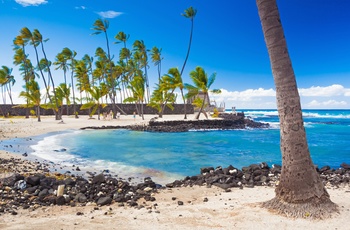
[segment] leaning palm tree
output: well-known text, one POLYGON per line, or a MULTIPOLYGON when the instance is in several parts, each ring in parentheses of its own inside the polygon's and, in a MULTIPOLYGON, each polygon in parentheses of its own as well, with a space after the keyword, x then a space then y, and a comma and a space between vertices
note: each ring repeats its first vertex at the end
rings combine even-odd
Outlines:
POLYGON ((122 42, 124 46, 125 49, 126 47, 126 43, 130 36, 130 35, 125 34, 124 32, 120 31, 115 37, 115 38, 117 41, 118 42, 114 42, 117 44, 122 42))
POLYGON ((280 121, 280 144, 282 155, 282 170, 279 183, 275 190, 276 196, 272 200, 262 203, 264 207, 275 210, 279 213, 294 217, 304 217, 323 218, 328 217, 333 213, 337 211, 337 205, 332 202, 317 172, 310 156, 304 125, 299 95, 296 80, 288 50, 276 2, 276 0, 256 0, 260 19, 265 40, 270 59, 272 71, 276 88, 277 107, 280 121))
POLYGON ((151 50, 151 56, 152 62, 153 62, 156 67, 157 65, 158 75, 158 79, 160 83, 161 75, 161 62, 163 58, 161 56, 161 51, 163 50, 156 47, 153 47, 151 50))
MULTIPOLYGON (((38 69, 42 78, 46 91, 46 96, 48 97, 51 104, 53 103, 49 90, 49 85, 45 79, 45 77, 43 71, 42 65, 40 65, 40 63, 38 49, 37 47, 40 45, 42 38, 37 32, 36 34, 35 34, 30 31, 27 27, 25 27, 20 30, 20 35, 25 42, 26 43, 30 43, 30 45, 32 45, 35 51, 35 53, 38 69)), ((55 110, 53 110, 55 114, 56 119, 60 118, 58 116, 58 115, 55 110)), ((48 61, 45 62, 48 63, 48 61)))
POLYGON ((195 70, 190 72, 190 77, 195 85, 185 84, 185 86, 188 91, 187 98, 192 98, 197 96, 196 102, 199 103, 200 107, 199 111, 195 119, 199 119, 201 113, 202 113, 205 106, 209 98, 208 94, 211 86, 214 82, 216 77, 216 73, 214 73, 208 78, 207 74, 202 67, 196 67, 196 69, 195 70), (199 99, 199 97, 198 97, 200 93, 202 93, 204 98, 203 99, 199 99))

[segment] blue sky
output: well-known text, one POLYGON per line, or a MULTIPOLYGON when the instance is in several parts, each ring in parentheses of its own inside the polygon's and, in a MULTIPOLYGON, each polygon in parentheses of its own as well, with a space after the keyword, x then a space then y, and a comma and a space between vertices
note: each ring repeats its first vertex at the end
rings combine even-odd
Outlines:
MULTIPOLYGON (((106 17, 111 24, 108 30, 110 42, 115 42, 114 37, 120 30, 130 35, 128 45, 130 49, 134 40, 143 40, 149 49, 155 46, 162 48, 163 62, 163 74, 171 67, 181 68, 187 51, 191 21, 181 16, 185 9, 192 5, 198 11, 195 18, 192 48, 184 74, 184 81, 190 83, 188 73, 197 66, 201 66, 210 74, 217 72, 217 78, 212 87, 222 89, 222 94, 211 98, 218 103, 225 101, 227 109, 234 105, 238 108, 276 108, 274 85, 267 52, 256 7, 255 0, 179 0, 175 1, 165 0, 133 0, 123 1, 101 0, 0 0, 0 64, 14 68, 13 74, 17 80, 14 91, 18 92, 22 90, 23 82, 13 61, 12 41, 22 28, 38 29, 44 37, 50 40, 45 44, 49 59, 54 61, 56 55, 65 47, 75 50, 79 59, 85 54, 93 56, 97 47, 106 47, 103 35, 91 36, 93 23, 96 19, 106 17)), ((350 108, 350 18, 349 14, 350 4, 349 0, 301 0, 287 1, 277 0, 290 54, 297 80, 303 108, 350 108)), ((151 84, 157 81, 156 68, 150 63, 150 78, 151 84)), ((62 72, 54 71, 56 83, 64 82, 62 72)), ((121 45, 110 44, 112 53, 117 57, 121 45)), ((29 58, 34 59, 34 55, 29 47, 29 58)))

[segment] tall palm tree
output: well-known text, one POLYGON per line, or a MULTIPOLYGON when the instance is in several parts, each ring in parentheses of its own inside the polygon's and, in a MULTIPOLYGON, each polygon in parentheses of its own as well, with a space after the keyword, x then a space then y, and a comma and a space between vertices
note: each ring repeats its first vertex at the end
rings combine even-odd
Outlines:
MULTIPOLYGON (((64 83, 66 88, 68 87, 67 84, 67 72, 69 67, 68 66, 68 60, 69 60, 67 56, 65 56, 63 52, 61 52, 56 55, 56 60, 53 64, 57 66, 55 69, 58 70, 58 69, 62 69, 64 73, 64 83)), ((69 114, 69 106, 70 105, 66 104, 66 109, 67 117, 69 114)), ((56 92, 58 92, 57 90, 56 92)))
MULTIPOLYGON (((91 87, 90 81, 88 73, 89 70, 84 61, 80 60, 75 63, 75 76, 77 80, 77 87, 81 95, 84 91, 86 95, 86 98, 88 98, 88 94, 91 87)), ((82 97, 81 99, 81 104, 82 102, 82 97)))
POLYGON ((276 88, 277 107, 280 121, 280 144, 282 155, 282 169, 280 181, 275 191, 276 195, 273 199, 264 203, 263 206, 275 210, 280 213, 295 217, 305 217, 310 216, 316 218, 328 217, 333 213, 337 211, 337 205, 332 202, 317 172, 310 156, 304 125, 299 95, 295 76, 288 50, 280 17, 276 2, 276 0, 256 0, 259 15, 266 44, 270 59, 272 71, 276 88))
POLYGON ((41 96, 39 84, 33 79, 32 79, 26 83, 26 89, 28 89, 28 91, 22 91, 19 96, 24 98, 28 100, 26 101, 29 101, 28 105, 25 105, 29 107, 29 108, 35 106, 36 108, 36 114, 38 118, 38 122, 40 122, 41 121, 40 112, 41 96))
POLYGON ((99 34, 103 32, 105 35, 107 47, 107 53, 109 69, 110 70, 109 73, 111 81, 110 80, 111 85, 111 89, 112 89, 110 98, 112 102, 112 106, 113 116, 114 120, 116 117, 116 106, 115 99, 116 95, 115 82, 112 78, 113 78, 113 68, 112 59, 110 53, 109 41, 108 37, 107 30, 109 27, 109 21, 107 20, 98 19, 94 22, 93 26, 95 27, 91 28, 97 32, 94 32, 93 35, 95 35, 99 34))
POLYGON ((206 102, 209 98, 208 94, 211 86, 214 82, 216 77, 216 73, 214 73, 209 77, 202 67, 196 67, 196 69, 195 70, 190 72, 190 77, 192 80, 194 84, 194 86, 189 84, 185 84, 186 89, 187 88, 188 92, 187 97, 189 98, 197 96, 201 93, 203 94, 204 98, 200 100, 198 98, 200 97, 197 97, 197 101, 199 101, 200 107, 200 109, 195 119, 199 119, 200 115, 203 111, 206 102))
MULTIPOLYGON (((185 60, 181 70, 180 75, 182 76, 183 73, 189 56, 191 47, 193 34, 194 22, 194 17, 196 16, 197 12, 196 8, 195 10, 192 6, 185 10, 185 12, 181 15, 185 17, 185 18, 189 18, 191 21, 191 27, 189 43, 187 52, 185 60)), ((186 102, 184 102, 184 112, 185 114, 184 119, 188 119, 187 118, 186 112, 187 114, 186 107, 186 102)))
POLYGON ((148 68, 148 58, 146 46, 142 40, 136 40, 133 44, 134 51, 135 51, 134 55, 134 59, 140 64, 139 68, 144 68, 144 82, 146 85, 146 91, 147 95, 146 98, 146 102, 149 102, 150 95, 149 82, 147 70, 148 68))
MULTIPOLYGON (((120 31, 115 37, 116 41, 115 44, 123 43, 123 47, 120 51, 119 56, 119 60, 118 64, 123 71, 122 70, 121 79, 121 91, 123 92, 124 98, 129 97, 128 92, 126 89, 126 87, 129 81, 127 71, 128 73, 128 62, 132 55, 131 51, 127 48, 126 43, 130 36, 129 34, 125 34, 124 32, 120 31), (127 96, 124 95, 126 94, 127 96), (124 61, 125 59, 125 63, 124 61)), ((122 98, 121 96, 121 101, 123 101, 122 98)))
MULTIPOLYGON (((51 61, 48 60, 46 54, 44 47, 44 42, 48 41, 50 39, 44 39, 38 29, 34 29, 33 31, 33 35, 36 42, 41 45, 41 49, 44 56, 44 58, 46 65, 46 70, 48 74, 49 78, 49 82, 50 80, 52 85, 55 101, 55 104, 57 108, 59 107, 55 88, 55 84, 53 78, 50 67, 51 65, 51 61)), ((61 116, 59 113, 55 113, 56 120, 61 120, 61 116)))
POLYGON ((197 12, 196 8, 195 10, 192 6, 185 10, 185 12, 181 15, 185 17, 185 18, 189 18, 191 21, 191 28, 190 35, 189 44, 185 60, 180 73, 182 75, 188 59, 190 52, 191 45, 192 41, 193 32, 194 22, 194 17, 196 16, 197 12))
POLYGON ((66 59, 70 61, 69 66, 71 73, 71 82, 73 101, 73 113, 76 119, 77 117, 78 119, 78 115, 76 110, 76 106, 75 89, 74 80, 75 68, 76 62, 75 57, 77 54, 76 52, 69 49, 70 48, 65 47, 62 51, 62 53, 65 57, 66 59))
MULTIPOLYGON (((14 62, 12 62, 16 65, 20 65, 23 70, 23 73, 25 84, 29 81, 28 76, 29 76, 28 72, 29 67, 27 67, 27 56, 25 52, 25 47, 28 43, 28 39, 24 39, 23 36, 19 35, 18 34, 14 40, 13 39, 15 53, 14 58, 14 62)), ((26 108, 26 118, 29 118, 29 108, 28 106, 26 108)), ((29 103, 27 100, 27 105, 29 103)))

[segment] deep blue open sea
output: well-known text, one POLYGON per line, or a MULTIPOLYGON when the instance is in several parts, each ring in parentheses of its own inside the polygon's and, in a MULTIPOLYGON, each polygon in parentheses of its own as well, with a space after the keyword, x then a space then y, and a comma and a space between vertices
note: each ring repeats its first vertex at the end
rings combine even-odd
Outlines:
MULTIPOLYGON (((71 131, 35 137, 28 153, 34 156, 54 162, 69 165, 78 165, 82 168, 91 166, 97 170, 103 170, 107 169, 121 176, 135 176, 140 177, 151 176, 156 181, 169 182, 175 179, 181 179, 185 176, 198 174, 201 167, 218 166, 226 167, 230 164, 239 168, 255 163, 266 162, 270 165, 275 164, 281 164, 281 156, 279 144, 279 126, 277 110, 239 110, 256 121, 270 123, 271 129, 255 129, 224 131, 193 131, 181 133, 162 133, 140 132, 125 130, 95 130, 71 131), (66 151, 56 151, 63 149, 66 151)), ((311 156, 315 164, 321 167, 325 165, 338 168, 342 162, 350 163, 350 110, 303 110, 304 119, 311 156)), ((11 139, 3 142, 2 146, 11 143, 11 139)))

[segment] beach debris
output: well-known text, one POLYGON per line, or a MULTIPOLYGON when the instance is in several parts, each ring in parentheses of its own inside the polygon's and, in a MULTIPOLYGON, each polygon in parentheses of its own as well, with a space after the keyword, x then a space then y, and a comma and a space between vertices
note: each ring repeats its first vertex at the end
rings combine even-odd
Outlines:
POLYGON ((63 184, 59 185, 58 184, 57 193, 58 198, 59 196, 63 196, 64 192, 65 185, 63 184))

